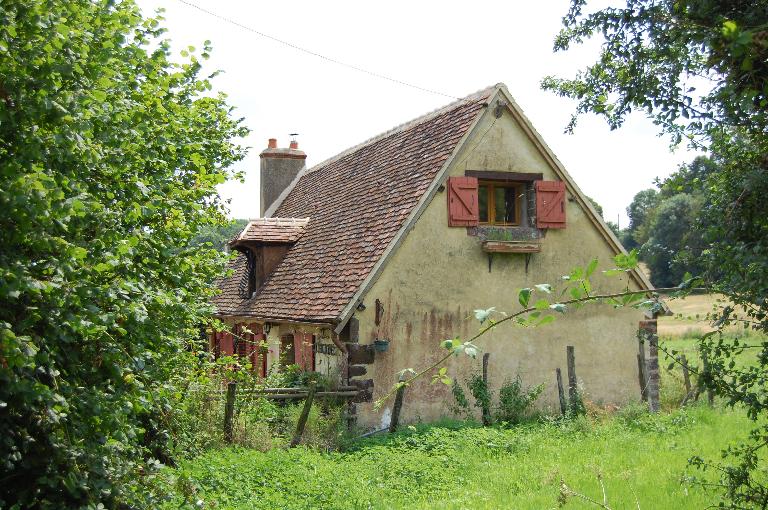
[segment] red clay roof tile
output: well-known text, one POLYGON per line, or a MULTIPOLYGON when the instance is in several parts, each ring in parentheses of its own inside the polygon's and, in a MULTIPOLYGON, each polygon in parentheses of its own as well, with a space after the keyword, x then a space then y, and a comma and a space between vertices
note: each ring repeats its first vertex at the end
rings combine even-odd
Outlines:
MULTIPOLYGON (((230 263, 233 275, 216 283, 222 292, 213 300, 219 315, 246 316, 270 320, 334 322, 354 295, 441 169, 484 106, 485 102, 495 89, 489 88, 401 126, 346 151, 305 172, 276 209, 274 216, 285 218, 311 218, 286 255, 252 299, 242 299, 236 290, 245 270, 244 255, 230 263)), ((264 239, 285 234, 268 233, 268 221, 243 233, 264 239)))

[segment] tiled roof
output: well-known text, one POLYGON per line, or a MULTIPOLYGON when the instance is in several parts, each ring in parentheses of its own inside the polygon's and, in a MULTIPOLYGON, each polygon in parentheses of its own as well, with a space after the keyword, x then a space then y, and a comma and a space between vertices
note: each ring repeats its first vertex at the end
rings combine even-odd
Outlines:
POLYGON ((304 232, 306 227, 309 222, 309 218, 258 218, 250 221, 240 234, 230 241, 231 246, 235 245, 243 241, 248 242, 271 243, 292 243, 298 240, 304 232))
POLYGON ((303 233, 252 299, 238 297, 237 284, 245 268, 242 255, 231 264, 236 274, 218 283, 222 292, 214 301, 219 314, 278 320, 331 322, 337 319, 382 255, 480 112, 495 88, 489 88, 398 127, 348 150, 306 171, 295 183, 273 214, 278 217, 311 217, 303 233))

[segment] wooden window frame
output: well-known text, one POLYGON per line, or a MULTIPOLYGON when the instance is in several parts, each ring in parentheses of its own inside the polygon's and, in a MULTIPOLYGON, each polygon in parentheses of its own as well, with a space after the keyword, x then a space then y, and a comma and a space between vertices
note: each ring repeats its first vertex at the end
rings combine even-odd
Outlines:
MULTIPOLYGON (((478 180, 478 201, 479 199, 480 187, 485 186, 488 188, 487 206, 488 210, 488 222, 479 221, 479 225, 505 227, 520 226, 522 219, 522 207, 526 190, 525 183, 495 180, 478 180), (495 222, 495 194, 493 190, 498 187, 503 188, 515 188, 515 197, 518 197, 515 202, 515 223, 495 222)), ((478 211, 479 216, 481 211, 478 211)))

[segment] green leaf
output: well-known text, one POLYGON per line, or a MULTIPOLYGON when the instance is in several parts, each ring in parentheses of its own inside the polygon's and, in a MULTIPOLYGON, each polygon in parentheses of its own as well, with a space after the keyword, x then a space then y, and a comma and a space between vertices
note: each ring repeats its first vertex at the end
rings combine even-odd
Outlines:
POLYGON ((484 309, 476 309, 474 312, 475 317, 482 325, 486 321, 495 310, 495 307, 491 307, 491 308, 483 310, 484 309))
POLYGON ((519 291, 518 295, 519 303, 523 308, 527 308, 532 293, 532 289, 528 288, 524 288, 519 291))
POLYGON ((71 254, 74 259, 80 260, 84 259, 87 255, 88 253, 86 249, 81 247, 73 247, 70 251, 71 254))
POLYGON ((541 299, 537 300, 534 306, 537 310, 545 310, 549 308, 549 301, 545 299, 541 299))
POLYGON ((557 303, 550 305, 549 308, 560 313, 565 313, 567 308, 565 304, 560 303, 557 303))
POLYGON ((548 324, 555 321, 555 317, 551 315, 547 315, 542 318, 537 324, 537 326, 540 326, 548 324))
POLYGON ((585 274, 588 279, 592 274, 593 274, 596 269, 598 265, 598 259, 594 258, 589 264, 586 269, 586 273, 585 274))
POLYGON ((463 350, 465 354, 474 359, 476 358, 480 350, 478 347, 470 342, 465 342, 463 345, 463 350))

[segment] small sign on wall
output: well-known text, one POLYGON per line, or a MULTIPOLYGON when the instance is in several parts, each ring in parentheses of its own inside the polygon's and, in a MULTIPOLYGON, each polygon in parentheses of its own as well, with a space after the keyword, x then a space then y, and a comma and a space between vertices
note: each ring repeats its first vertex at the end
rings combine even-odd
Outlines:
POLYGON ((337 349, 335 345, 331 344, 317 344, 314 346, 316 354, 317 353, 329 355, 337 355, 337 349))

